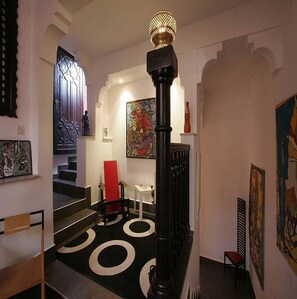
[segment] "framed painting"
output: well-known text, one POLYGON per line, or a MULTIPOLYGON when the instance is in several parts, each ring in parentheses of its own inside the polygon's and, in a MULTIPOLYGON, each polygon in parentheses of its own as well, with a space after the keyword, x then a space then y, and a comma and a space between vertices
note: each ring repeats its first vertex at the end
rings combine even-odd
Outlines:
POLYGON ((285 258, 295 273, 297 274, 297 202, 296 191, 295 189, 297 185, 297 149, 297 94, 276 105, 276 121, 277 167, 276 171, 277 177, 276 185, 277 184, 277 236, 277 245, 285 258))
POLYGON ((156 145, 155 137, 156 115, 156 105, 155 98, 150 98, 128 102, 126 104, 126 158, 140 158, 151 159, 155 158, 155 143, 156 145))
POLYGON ((31 145, 30 141, 8 140, 0 140, 0 179, 11 177, 15 177, 19 176, 30 175, 32 174, 32 164, 31 149, 31 145))
POLYGON ((264 289, 264 211, 265 189, 265 171, 251 164, 250 176, 249 199, 249 239, 250 253, 251 259, 253 264, 262 289, 264 289))

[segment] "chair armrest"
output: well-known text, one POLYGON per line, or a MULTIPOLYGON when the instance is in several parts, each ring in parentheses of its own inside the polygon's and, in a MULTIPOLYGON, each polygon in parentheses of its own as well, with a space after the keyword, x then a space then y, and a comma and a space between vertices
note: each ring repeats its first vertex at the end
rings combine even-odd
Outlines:
POLYGON ((119 185, 124 185, 122 186, 127 187, 129 185, 127 184, 123 181, 121 180, 119 183, 119 185))
POLYGON ((99 189, 104 190, 105 190, 105 185, 102 183, 101 183, 98 185, 99 189))

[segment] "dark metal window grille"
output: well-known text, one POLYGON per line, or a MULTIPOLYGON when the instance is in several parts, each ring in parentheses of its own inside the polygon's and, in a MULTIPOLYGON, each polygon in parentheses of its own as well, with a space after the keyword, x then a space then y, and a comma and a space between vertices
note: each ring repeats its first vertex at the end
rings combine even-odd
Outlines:
POLYGON ((0 46, 1 68, 1 74, 0 76, 1 80, 0 87, 1 85, 0 95, 1 93, 0 104, 0 116, 16 117, 16 99, 17 93, 16 84, 17 78, 16 74, 17 70, 17 35, 18 31, 17 20, 17 16, 18 0, 0 0, 1 25, 0 36, 0 46))

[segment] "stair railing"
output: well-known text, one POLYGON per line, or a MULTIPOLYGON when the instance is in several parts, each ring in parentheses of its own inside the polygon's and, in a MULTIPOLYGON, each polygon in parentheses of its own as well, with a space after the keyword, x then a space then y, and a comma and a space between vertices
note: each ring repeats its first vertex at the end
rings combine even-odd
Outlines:
POLYGON ((172 143, 170 149, 171 171, 171 229, 171 265, 172 273, 175 272, 185 246, 190 231, 189 218, 189 160, 190 146, 185 144, 172 143))

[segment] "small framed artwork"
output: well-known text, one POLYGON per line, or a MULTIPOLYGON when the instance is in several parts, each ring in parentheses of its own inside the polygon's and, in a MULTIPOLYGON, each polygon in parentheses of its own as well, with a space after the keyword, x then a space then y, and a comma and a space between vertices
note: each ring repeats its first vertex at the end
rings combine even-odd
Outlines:
POLYGON ((155 148, 156 144, 155 137, 156 115, 156 105, 155 98, 150 98, 146 99, 127 102, 126 105, 126 158, 134 158, 155 159, 155 148))
POLYGON ((251 166, 250 175, 249 203, 249 221, 250 255, 262 289, 264 289, 264 223, 265 181, 265 171, 259 168, 252 164, 251 166))
POLYGON ((32 164, 31 149, 31 145, 30 141, 10 140, 0 140, 0 179, 4 179, 4 178, 21 176, 28 175, 32 175, 32 164))

